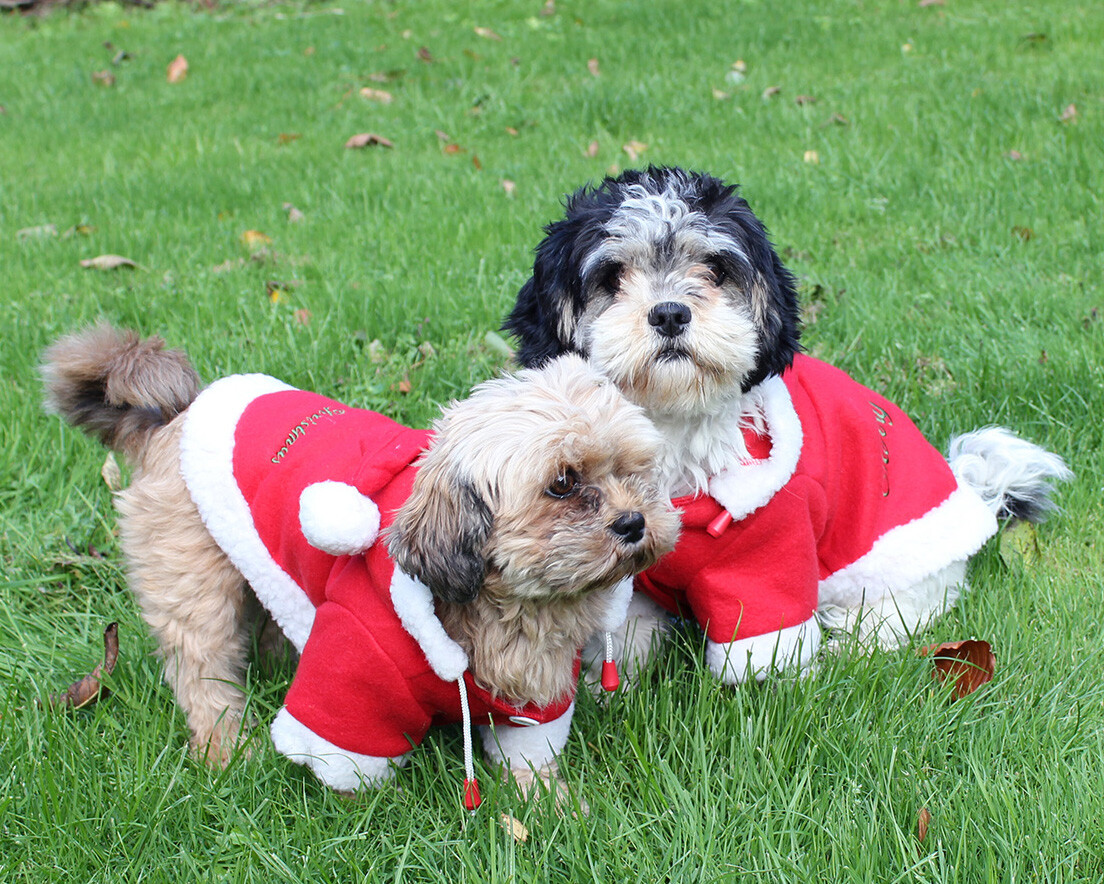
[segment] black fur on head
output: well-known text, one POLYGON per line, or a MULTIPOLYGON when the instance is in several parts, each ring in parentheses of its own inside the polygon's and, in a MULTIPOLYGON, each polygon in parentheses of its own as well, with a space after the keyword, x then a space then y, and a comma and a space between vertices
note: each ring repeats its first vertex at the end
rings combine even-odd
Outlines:
MULTIPOLYGON (((546 236, 537 247, 532 276, 524 285, 502 328, 518 338, 517 360, 524 366, 535 367, 564 352, 573 351, 589 357, 586 343, 577 333, 580 319, 603 288, 602 274, 611 272, 597 256, 611 235, 609 226, 626 200, 652 195, 671 210, 693 218, 693 223, 709 237, 732 244, 728 255, 722 247, 718 254, 730 280, 754 297, 758 344, 754 367, 741 382, 744 390, 788 368, 799 347, 799 309, 794 278, 781 263, 764 227, 735 187, 709 175, 676 168, 651 166, 643 170, 630 170, 595 185, 582 187, 566 199, 564 217, 545 227, 546 236)), ((665 252, 673 249, 670 229, 658 222, 650 227, 643 226, 636 232, 647 238, 636 244, 648 248, 655 262, 663 262, 665 252)))

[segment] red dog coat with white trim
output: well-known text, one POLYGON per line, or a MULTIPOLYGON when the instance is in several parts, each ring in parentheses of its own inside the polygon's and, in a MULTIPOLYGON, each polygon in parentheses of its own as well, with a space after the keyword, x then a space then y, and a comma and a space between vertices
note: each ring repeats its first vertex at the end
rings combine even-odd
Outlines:
POLYGON ((447 637, 435 616, 427 589, 395 568, 383 542, 372 543, 409 494, 419 456, 427 444, 428 431, 405 428, 376 413, 347 406, 313 393, 297 390, 260 374, 224 378, 203 391, 187 412, 181 446, 181 470, 207 528, 302 655, 284 704, 294 720, 336 748, 368 757, 397 757, 419 744, 430 726, 462 720, 457 678, 464 677, 473 722, 480 724, 544 723, 558 719, 568 711, 574 696, 567 696, 547 707, 513 707, 473 682, 463 650, 447 637), (351 534, 358 543, 340 537, 360 500, 351 534))
POLYGON ((836 368, 800 354, 790 370, 759 385, 766 434, 743 431, 752 459, 709 479, 709 493, 674 500, 682 515, 683 530, 677 548, 637 579, 636 586, 670 611, 693 614, 713 642, 726 644, 812 623, 819 601, 850 607, 912 585, 946 566, 974 554, 997 529, 995 517, 972 490, 958 483, 943 457, 899 408, 836 368))

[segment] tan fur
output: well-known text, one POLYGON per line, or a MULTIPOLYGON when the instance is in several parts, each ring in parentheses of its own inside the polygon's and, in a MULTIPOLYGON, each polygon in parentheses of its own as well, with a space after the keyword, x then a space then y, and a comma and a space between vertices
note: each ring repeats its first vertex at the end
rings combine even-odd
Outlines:
MULTIPOLYGON (((490 690, 519 704, 552 702, 572 690, 574 656, 598 624, 607 603, 596 592, 649 565, 674 546, 679 521, 654 485, 658 434, 640 410, 573 356, 545 369, 487 382, 444 412, 415 480, 413 494, 398 512, 387 541, 395 562, 432 588, 445 631, 469 653, 473 677, 490 690), (628 543, 609 527, 621 514, 643 513, 647 531, 639 542, 628 543), (547 491, 566 470, 578 478, 578 490, 562 500, 547 491)), ((179 413, 199 387, 183 354, 162 350, 160 341, 102 327, 64 339, 48 351, 44 368, 50 404, 65 417, 127 454, 135 467, 132 485, 116 497, 131 586, 164 660, 165 677, 187 719, 195 753, 215 766, 225 764, 241 739, 251 595, 243 579, 205 529, 179 472, 180 417, 162 426, 161 417, 179 413), (104 393, 98 407, 86 392, 92 379, 104 393)))

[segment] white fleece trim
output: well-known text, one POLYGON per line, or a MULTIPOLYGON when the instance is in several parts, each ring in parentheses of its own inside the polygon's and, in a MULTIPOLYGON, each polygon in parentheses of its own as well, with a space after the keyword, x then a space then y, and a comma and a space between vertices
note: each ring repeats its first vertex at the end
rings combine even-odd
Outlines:
MULTIPOLYGON (((753 392, 759 393, 767 433, 772 445, 768 458, 735 464, 710 478, 708 490, 710 495, 728 511, 734 520, 740 520, 768 503, 793 475, 802 450, 803 434, 801 423, 792 402, 789 391, 780 377, 773 376, 763 381, 753 392)), ((730 432, 741 433, 740 427, 733 427, 730 432)))
POLYGON ((233 475, 234 438, 236 426, 247 406, 258 396, 295 389, 277 379, 261 374, 227 376, 217 381, 203 391, 185 412, 180 448, 181 472, 207 530, 248 582, 259 599, 297 650, 302 651, 313 624, 315 609, 306 594, 273 560, 254 526, 250 509, 233 475))
POLYGON ((380 786, 394 777, 396 767, 405 763, 407 754, 392 758, 363 755, 340 748, 321 737, 300 722, 284 706, 278 712, 271 726, 270 731, 275 748, 292 761, 310 768, 323 783, 336 791, 353 792, 365 786, 380 786))
POLYGON ((603 632, 612 632, 619 629, 625 623, 629 605, 633 596, 633 577, 628 577, 617 584, 608 591, 609 601, 607 609, 598 626, 599 630, 603 632))
POLYGON ((567 742, 575 706, 573 701, 563 715, 549 722, 525 727, 506 727, 482 726, 478 728, 485 755, 489 761, 501 764, 512 770, 540 769, 547 766, 559 756, 567 742))
POLYGON ((406 630, 418 643, 435 674, 445 682, 457 681, 468 668, 468 657, 462 648, 448 636, 436 615, 431 592, 427 586, 396 567, 393 572, 390 593, 394 608, 406 630))
POLYGON ((818 592, 818 607, 833 606, 848 608, 875 603, 888 594, 903 600, 912 588, 953 562, 967 559, 979 550, 998 530, 997 519, 979 496, 966 485, 960 484, 943 503, 911 522, 895 527, 878 539, 864 556, 821 581, 818 592))
POLYGON ((313 547, 334 556, 351 555, 363 552, 377 540, 380 524, 380 512, 375 503, 351 484, 338 481, 322 481, 306 486, 300 495, 299 508, 300 525, 305 538, 313 547))
POLYGON ((815 617, 803 623, 773 632, 725 643, 707 642, 706 661, 713 674, 725 684, 734 685, 746 682, 750 677, 760 682, 772 673, 794 666, 803 671, 810 665, 821 644, 821 633, 815 617))

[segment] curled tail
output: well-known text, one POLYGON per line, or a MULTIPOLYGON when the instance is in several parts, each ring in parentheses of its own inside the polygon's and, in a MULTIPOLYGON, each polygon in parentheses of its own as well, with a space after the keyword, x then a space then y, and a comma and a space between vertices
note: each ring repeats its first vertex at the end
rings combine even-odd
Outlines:
POLYGON ((46 408, 100 441, 109 448, 132 455, 140 451, 150 433, 170 422, 194 400, 200 388, 199 378, 184 352, 164 349, 164 341, 156 336, 142 339, 137 333, 100 324, 61 338, 46 350, 41 371, 46 391, 45 402, 46 408))
POLYGON ((999 518, 1015 518, 1039 523, 1057 507, 1053 499, 1055 481, 1068 481, 1073 475, 1061 457, 1020 438, 1004 428, 989 427, 955 437, 950 443, 948 461, 957 479, 973 489, 999 518))

